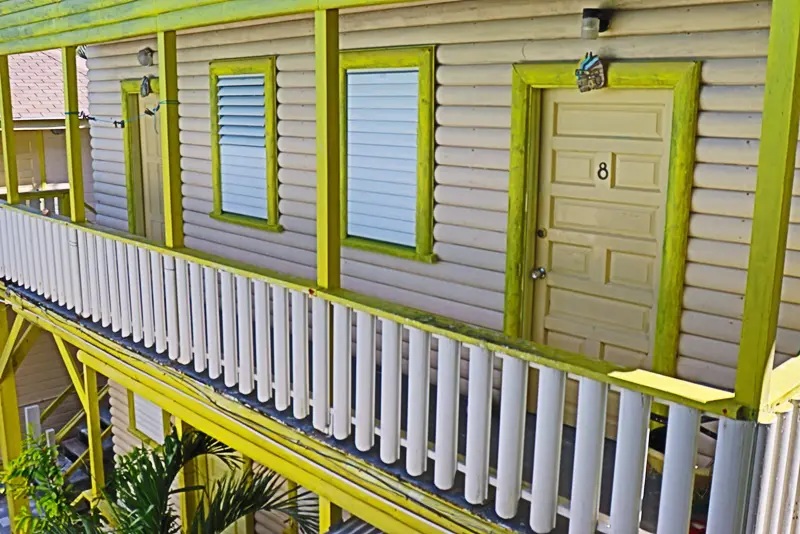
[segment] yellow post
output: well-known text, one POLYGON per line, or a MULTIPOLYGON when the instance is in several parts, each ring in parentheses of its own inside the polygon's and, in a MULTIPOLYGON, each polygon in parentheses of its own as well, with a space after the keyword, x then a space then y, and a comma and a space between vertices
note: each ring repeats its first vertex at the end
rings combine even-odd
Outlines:
POLYGON ((90 470, 92 482, 92 497, 96 499, 102 497, 102 490, 105 485, 102 441, 99 408, 99 401, 96 371, 84 364, 84 389, 86 397, 86 404, 85 408, 86 414, 89 445, 90 470))
POLYGON ((158 52, 159 74, 160 106, 159 116, 161 129, 163 190, 165 230, 165 246, 172 248, 182 248, 184 239, 182 209, 180 155, 177 72, 176 35, 174 31, 158 32, 158 52))
POLYGON ((798 118, 800 114, 800 4, 797 0, 774 0, 772 8, 767 66, 767 73, 757 174, 757 180, 742 328, 735 388, 736 400, 754 413, 760 410, 766 401, 774 359, 775 342, 784 266, 798 135, 798 118))
MULTIPOLYGON (((296 498, 298 494, 298 486, 295 482, 287 480, 287 496, 296 498)), ((290 519, 287 527, 282 532, 282 534, 298 534, 298 529, 297 525, 294 521, 290 519)))
MULTIPOLYGON (((204 485, 208 482, 207 462, 207 458, 202 457, 196 459, 185 466, 179 474, 179 487, 183 488, 204 485)), ((198 491, 180 493, 181 515, 182 531, 188 533, 191 525, 191 521, 194 516, 202 498, 202 492, 198 491)), ((193 427, 181 419, 175 418, 175 426, 180 436, 187 432, 193 430, 193 427)))
POLYGON ((70 187, 69 198, 71 221, 79 223, 85 222, 84 188, 82 166, 82 153, 80 133, 80 121, 78 103, 78 93, 76 59, 76 48, 72 46, 62 47, 62 57, 64 90, 67 166, 70 187))
POLYGON ((319 517, 320 533, 323 534, 329 531, 331 527, 341 522, 342 520, 342 509, 323 497, 319 497, 319 517))
POLYGON ((328 289, 337 289, 340 284, 340 247, 341 243, 340 226, 340 135, 339 90, 339 35, 338 10, 318 10, 315 14, 316 119, 317 163, 317 282, 320 287, 328 289))
MULTIPOLYGON (((14 367, 9 365, 0 377, 0 457, 5 467, 15 458, 19 456, 22 450, 22 443, 21 424, 17 396, 14 367)), ((0 303, 0 347, 4 347, 5 343, 14 343, 9 337, 8 312, 8 306, 0 303)), ((28 505, 26 499, 11 499, 9 495, 8 512, 12 527, 13 526, 16 514, 28 505)))
POLYGON ((2 141, 3 161, 7 192, 7 202, 11 204, 19 203, 17 166, 11 89, 7 55, 0 55, 0 126, 2 130, 2 141))

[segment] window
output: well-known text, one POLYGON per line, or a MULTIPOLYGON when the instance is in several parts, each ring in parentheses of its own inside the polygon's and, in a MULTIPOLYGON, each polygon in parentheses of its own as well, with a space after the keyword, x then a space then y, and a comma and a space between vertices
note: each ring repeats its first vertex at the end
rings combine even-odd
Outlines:
POLYGON ((130 433, 144 442, 151 445, 163 443, 165 438, 169 433, 171 429, 170 416, 157 405, 129 390, 128 391, 128 403, 129 429, 130 433))
POLYGON ((409 48, 344 52, 340 59, 342 120, 344 125, 342 143, 342 231, 343 245, 430 262, 436 261, 433 252, 433 143, 434 47, 409 48))
POLYGON ((212 218, 274 231, 280 231, 278 207, 276 95, 276 82, 275 57, 211 62, 210 83, 213 189, 214 193, 212 218))

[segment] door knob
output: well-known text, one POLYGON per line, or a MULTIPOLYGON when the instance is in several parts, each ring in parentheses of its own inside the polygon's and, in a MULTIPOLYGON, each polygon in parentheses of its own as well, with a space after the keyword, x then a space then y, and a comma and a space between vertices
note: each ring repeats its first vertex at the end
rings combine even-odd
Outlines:
POLYGON ((545 268, 544 267, 534 268, 531 274, 531 278, 534 280, 544 279, 545 278, 547 273, 545 268))

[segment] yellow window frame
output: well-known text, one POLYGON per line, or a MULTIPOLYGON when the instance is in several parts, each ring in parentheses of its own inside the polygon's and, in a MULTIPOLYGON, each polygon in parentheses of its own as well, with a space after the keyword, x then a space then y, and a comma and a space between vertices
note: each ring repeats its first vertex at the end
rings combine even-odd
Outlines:
POLYGON ((275 56, 260 57, 213 61, 209 65, 211 120, 212 168, 213 208, 210 216, 215 219, 268 231, 279 232, 283 230, 279 222, 277 117, 277 77, 275 56), (264 74, 265 131, 267 204, 267 219, 226 212, 222 211, 222 182, 221 169, 218 96, 217 82, 220 76, 231 75, 264 74))
MULTIPOLYGON (((135 402, 135 393, 131 390, 127 390, 128 415, 129 419, 128 424, 128 432, 146 444, 153 447, 161 445, 137 427, 134 402, 135 402)), ((171 415, 162 409, 162 422, 164 434, 165 437, 171 433, 171 415)))
POLYGON ((430 263, 437 261, 433 248, 434 133, 435 63, 435 46, 430 46, 385 49, 371 49, 347 51, 340 54, 340 121, 341 231, 342 245, 349 247, 430 263), (417 146, 416 244, 412 247, 347 235, 347 71, 353 69, 380 69, 386 68, 419 68, 417 146))

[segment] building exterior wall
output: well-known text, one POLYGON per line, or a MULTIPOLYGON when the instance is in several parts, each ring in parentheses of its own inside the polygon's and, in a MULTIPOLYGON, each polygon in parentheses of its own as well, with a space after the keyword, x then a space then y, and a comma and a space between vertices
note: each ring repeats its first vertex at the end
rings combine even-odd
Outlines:
MULTIPOLYGON (((703 62, 695 174, 678 368, 679 376, 724 387, 733 387, 746 276, 765 76, 770 2, 620 0, 609 31, 598 41, 580 40, 580 2, 565 0, 554 2, 464 0, 426 5, 412 4, 341 13, 341 49, 437 44, 436 92, 434 250, 440 261, 432 265, 354 249, 342 249, 342 284, 348 289, 494 329, 502 328, 511 109, 511 64, 522 62, 578 61, 589 49, 606 59, 648 61, 696 59, 703 62)), ((306 15, 180 33, 178 37, 180 124, 186 246, 295 275, 315 278, 315 158, 313 20, 306 15), (212 219, 211 164, 208 63, 214 59, 277 55, 280 222, 286 230, 280 233, 265 232, 212 219)), ((156 49, 154 38, 89 47, 90 111, 93 116, 119 120, 121 112, 120 80, 157 74, 157 66, 145 68, 138 65, 135 52, 146 46, 156 49)), ((128 228, 122 131, 96 122, 90 129, 98 223, 121 230, 128 228)), ((777 344, 778 364, 800 347, 800 218, 792 214, 777 344)))

